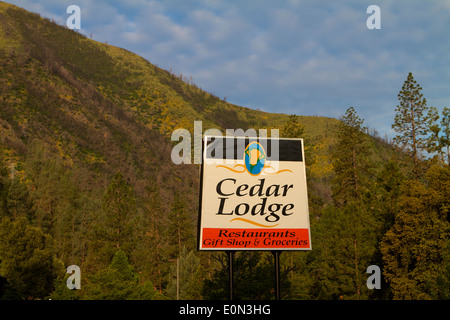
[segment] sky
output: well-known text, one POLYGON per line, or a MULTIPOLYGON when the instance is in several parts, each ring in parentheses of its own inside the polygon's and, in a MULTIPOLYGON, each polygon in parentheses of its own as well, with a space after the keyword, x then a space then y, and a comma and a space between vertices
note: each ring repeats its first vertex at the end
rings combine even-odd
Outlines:
POLYGON ((81 33, 95 40, 124 48, 138 54, 159 67, 190 78, 203 89, 234 104, 264 111, 300 115, 314 115, 339 118, 352 106, 368 127, 376 129, 380 136, 394 137, 391 127, 398 102, 397 96, 410 71, 421 86, 428 105, 441 109, 445 106, 450 107, 450 0, 419 1, 343 0, 130 0, 5 0, 25 9, 55 20, 59 25, 65 25, 71 14, 66 12, 68 5, 78 5, 81 10, 81 33), (372 21, 373 11, 366 12, 371 4, 380 7, 380 29, 368 29, 367 20, 372 21))

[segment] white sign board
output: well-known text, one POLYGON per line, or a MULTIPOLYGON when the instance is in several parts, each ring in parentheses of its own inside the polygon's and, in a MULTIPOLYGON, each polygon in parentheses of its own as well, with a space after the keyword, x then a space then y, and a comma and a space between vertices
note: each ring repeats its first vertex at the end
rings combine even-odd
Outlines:
POLYGON ((203 142, 201 176, 198 240, 199 250, 310 250, 311 246, 308 204, 303 143, 303 139, 273 139, 269 138, 205 136, 203 142))

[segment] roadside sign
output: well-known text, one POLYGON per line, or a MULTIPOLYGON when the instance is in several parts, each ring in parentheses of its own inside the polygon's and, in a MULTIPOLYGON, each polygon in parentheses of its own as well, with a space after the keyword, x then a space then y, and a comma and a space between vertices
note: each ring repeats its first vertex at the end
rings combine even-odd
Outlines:
POLYGON ((303 139, 296 139, 218 136, 205 136, 203 140, 199 216, 198 250, 311 250, 310 228, 303 143, 303 139))

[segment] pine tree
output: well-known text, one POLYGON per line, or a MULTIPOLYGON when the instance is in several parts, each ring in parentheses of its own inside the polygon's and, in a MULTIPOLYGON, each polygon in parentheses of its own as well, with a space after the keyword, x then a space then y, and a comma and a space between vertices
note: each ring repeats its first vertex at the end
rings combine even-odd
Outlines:
POLYGON ((426 135, 428 131, 427 124, 427 111, 426 100, 421 92, 422 88, 415 80, 411 72, 406 79, 398 96, 400 103, 396 108, 396 114, 392 128, 397 132, 397 136, 394 138, 394 142, 402 149, 409 153, 411 155, 413 162, 413 174, 417 179, 420 175, 420 162, 421 150, 426 149, 426 135))
POLYGON ((398 162, 393 157, 389 161, 385 162, 381 171, 378 176, 378 183, 380 187, 378 189, 379 197, 374 199, 373 206, 379 209, 384 230, 385 231, 391 227, 394 222, 395 216, 398 211, 398 199, 401 194, 401 187, 405 178, 400 169, 398 162))
POLYGON ((74 183, 71 180, 71 171, 64 167, 60 156, 49 156, 49 149, 44 142, 40 143, 37 140, 32 142, 25 161, 24 165, 30 187, 30 196, 33 203, 33 220, 35 217, 37 225, 42 231, 51 235, 55 238, 55 233, 57 230, 58 219, 66 204, 66 193, 67 187, 74 183))
POLYGON ((7 199, 7 208, 10 216, 11 216, 15 219, 21 216, 27 217, 29 221, 33 221, 34 215, 32 208, 33 205, 30 199, 28 189, 25 183, 21 181, 17 178, 11 180, 8 192, 7 199))
POLYGON ((434 107, 430 107, 428 111, 427 124, 428 130, 430 134, 426 141, 426 149, 428 153, 433 154, 437 154, 438 158, 442 163, 446 163, 450 166, 450 109, 446 107, 443 108, 442 113, 442 119, 439 123, 440 116, 438 110, 434 107))
POLYGON ((436 153, 440 158, 443 162, 443 157, 442 142, 440 138, 440 133, 441 129, 438 123, 439 115, 438 110, 434 107, 430 107, 428 111, 428 115, 427 124, 430 135, 427 139, 426 144, 426 148, 427 152, 431 154, 436 153))
POLYGON ((322 211, 320 215, 320 221, 315 227, 315 241, 321 250, 313 254, 313 270, 320 270, 316 275, 316 279, 310 285, 310 291, 320 298, 332 297, 336 299, 358 299, 367 298, 369 294, 364 283, 366 278, 364 274, 366 269, 376 252, 377 233, 381 225, 372 209, 367 195, 372 188, 371 155, 363 119, 358 116, 354 108, 350 107, 341 119, 337 134, 337 142, 332 154, 333 160, 334 174, 332 185, 334 205, 322 211))
POLYGON ((64 267, 61 261, 57 260, 54 253, 53 244, 53 240, 50 235, 43 233, 39 228, 30 226, 25 217, 21 217, 12 222, 9 218, 4 218, 0 223, 0 274, 5 277, 8 281, 21 296, 26 299, 42 299, 46 297, 53 291, 54 280, 59 276, 64 273, 64 267))
POLYGON ((296 115, 290 115, 287 122, 284 125, 282 132, 282 137, 285 138, 304 138, 305 130, 304 126, 299 123, 298 120, 298 116, 296 115))
POLYGON ((337 134, 338 141, 332 154, 332 158, 335 175, 333 181, 333 198, 338 205, 344 205, 348 202, 361 199, 367 187, 367 176, 369 172, 370 162, 370 156, 364 133, 366 129, 363 125, 363 120, 357 114, 354 108, 350 107, 341 119, 337 134))
POLYGON ((432 299, 449 293, 443 289, 442 283, 450 284, 446 271, 449 267, 449 252, 450 226, 448 220, 448 212, 450 192, 450 172, 448 168, 433 166, 426 173, 427 186, 416 180, 410 180, 403 186, 402 193, 399 199, 399 212, 396 216, 394 225, 386 234, 381 242, 381 249, 384 265, 383 274, 390 286, 394 299, 432 299))
MULTIPOLYGON (((95 271, 108 265, 117 249, 121 249, 130 254, 133 250, 133 227, 136 221, 136 200, 133 187, 125 180, 122 174, 119 172, 114 175, 99 201, 99 209, 91 218, 91 225, 88 231, 88 235, 86 263, 88 269, 95 271)), ((92 202, 93 207, 88 209, 94 210, 97 204, 92 202)))
POLYGON ((0 275, 0 300, 21 300, 23 299, 19 293, 11 285, 6 278, 0 275))
POLYGON ((182 243, 188 248, 193 248, 194 246, 192 235, 194 232, 194 226, 192 217, 187 209, 185 201, 179 193, 175 193, 173 202, 169 216, 168 235, 171 237, 168 239, 174 253, 173 257, 177 257, 181 253, 182 243))
POLYGON ((145 188, 146 193, 142 203, 139 217, 139 221, 135 230, 137 234, 137 238, 132 257, 135 264, 141 273, 144 279, 151 279, 159 292, 162 293, 166 284, 169 266, 173 263, 168 260, 174 256, 172 251, 169 248, 169 238, 168 226, 170 223, 167 212, 162 203, 161 197, 156 184, 153 184, 145 188))
POLYGON ((126 246, 131 244, 127 243, 131 234, 131 228, 133 220, 136 214, 136 203, 134 190, 131 185, 126 182, 122 174, 118 172, 113 177, 106 191, 102 200, 102 209, 104 216, 106 219, 105 223, 109 240, 113 243, 116 248, 120 248, 125 245, 126 246))
POLYGON ((323 210, 320 219, 320 223, 315 224, 311 232, 314 236, 313 240, 317 249, 313 253, 313 259, 309 264, 309 272, 315 276, 310 284, 309 290, 311 295, 319 299, 367 299, 370 293, 365 284, 367 277, 365 273, 372 260, 377 248, 377 237, 378 225, 374 215, 362 205, 354 202, 346 204, 343 208, 331 206, 323 210))
POLYGON ((200 263, 200 258, 196 255, 194 251, 189 251, 183 246, 179 257, 175 263, 172 259, 172 264, 170 268, 170 272, 172 279, 169 283, 167 289, 167 295, 173 299, 176 299, 177 295, 177 288, 179 291, 179 299, 184 300, 194 300, 202 298, 201 292, 203 281, 203 275, 204 271, 200 263))
MULTIPOLYGON (((0 166, 0 218, 4 217, 9 216, 7 203, 10 180, 8 177, 7 170, 2 166, 0 166)), ((0 160, 2 160, 1 155, 0 153, 0 160)))
POLYGON ((8 171, 6 167, 5 168, 3 164, 4 162, 4 152, 2 147, 1 140, 0 141, 0 219, 4 217, 9 216, 7 203, 9 187, 11 182, 8 175, 8 171))
POLYGON ((141 282, 139 274, 134 270, 133 266, 129 263, 128 258, 124 251, 119 249, 115 253, 110 264, 107 268, 99 270, 97 273, 89 277, 87 284, 85 289, 81 288, 84 292, 84 298, 99 300, 149 300, 157 297, 157 293, 152 289, 152 285, 147 282, 141 282))

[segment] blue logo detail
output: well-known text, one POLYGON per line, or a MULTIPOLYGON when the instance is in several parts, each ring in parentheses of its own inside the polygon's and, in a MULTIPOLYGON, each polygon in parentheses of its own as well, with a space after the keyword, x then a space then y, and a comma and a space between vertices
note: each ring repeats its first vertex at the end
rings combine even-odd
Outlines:
POLYGON ((255 141, 249 144, 246 148, 244 153, 244 157, 245 167, 250 174, 255 176, 260 174, 264 168, 266 160, 266 154, 262 145, 255 141))

